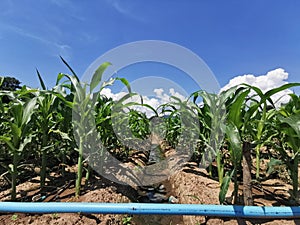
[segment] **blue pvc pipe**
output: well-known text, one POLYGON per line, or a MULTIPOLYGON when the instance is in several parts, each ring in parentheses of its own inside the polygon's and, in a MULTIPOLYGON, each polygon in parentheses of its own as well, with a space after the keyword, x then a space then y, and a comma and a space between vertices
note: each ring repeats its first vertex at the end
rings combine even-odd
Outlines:
POLYGON ((0 213, 17 213, 15 212, 24 213, 71 213, 116 214, 149 214, 172 215, 199 215, 204 216, 227 217, 252 218, 288 218, 292 219, 296 218, 300 218, 300 207, 271 207, 249 206, 219 205, 180 204, 162 204, 140 203, 96 203, 74 202, 70 203, 56 202, 11 202, 0 202, 0 213))

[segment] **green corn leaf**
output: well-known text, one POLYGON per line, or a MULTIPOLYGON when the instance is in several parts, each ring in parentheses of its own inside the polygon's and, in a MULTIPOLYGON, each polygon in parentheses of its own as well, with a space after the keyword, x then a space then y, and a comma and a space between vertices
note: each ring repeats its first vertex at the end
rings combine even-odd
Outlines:
POLYGON ((30 100, 26 105, 24 109, 22 120, 22 125, 23 125, 27 124, 30 120, 31 116, 33 114, 34 110, 35 106, 36 108, 36 103, 37 99, 35 98, 34 98, 30 100))
POLYGON ((67 100, 67 98, 65 97, 60 93, 53 91, 49 91, 49 94, 50 92, 53 96, 54 95, 65 103, 69 108, 73 108, 73 102, 67 100))
POLYGON ((265 97, 266 99, 271 97, 273 95, 281 91, 291 88, 291 87, 300 86, 300 83, 287 83, 289 84, 285 84, 277 88, 274 88, 270 90, 265 93, 265 97))
POLYGON ((225 198, 228 191, 229 185, 232 177, 234 173, 234 170, 230 171, 232 172, 227 172, 225 176, 222 181, 222 183, 220 189, 219 196, 219 200, 220 204, 223 204, 225 202, 225 198))
POLYGON ((268 111, 267 110, 266 117, 266 121, 271 121, 271 120, 277 113, 277 111, 273 109, 268 111))
POLYGON ((113 85, 116 79, 115 78, 111 78, 107 81, 103 82, 103 84, 101 86, 100 91, 104 88, 108 86, 109 86, 113 85))
POLYGON ((31 134, 27 136, 26 136, 22 142, 20 144, 19 148, 16 150, 21 153, 24 149, 27 144, 31 143, 32 139, 32 137, 36 136, 32 134, 31 134))
POLYGON ((242 92, 249 88, 241 85, 237 85, 239 86, 235 86, 227 90, 220 93, 219 96, 219 104, 221 105, 225 104, 227 105, 231 105, 234 100, 235 100, 235 96, 239 96, 241 92, 242 92))
POLYGON ((131 89, 130 84, 127 79, 123 78, 116 78, 116 80, 120 80, 127 88, 128 92, 131 93, 131 89))
POLYGON ((59 73, 57 76, 56 83, 56 85, 58 85, 60 81, 64 76, 64 74, 63 73, 59 73))
POLYGON ((79 77, 73 76, 71 76, 67 74, 64 74, 64 76, 65 76, 70 80, 72 84, 71 88, 71 92, 74 93, 75 97, 75 101, 78 103, 79 103, 84 100, 86 96, 86 92, 84 87, 82 87, 78 78, 79 77))
POLYGON ((257 87, 246 84, 242 84, 249 87, 257 93, 257 95, 261 98, 260 102, 260 105, 268 100, 271 104, 271 105, 275 106, 274 105, 272 101, 271 96, 281 91, 291 88, 291 87, 300 86, 300 83, 287 83, 289 84, 285 84, 277 88, 274 88, 270 90, 265 93, 264 93, 257 87))
POLYGON ((14 123, 19 127, 23 126, 22 125, 23 108, 23 105, 20 103, 14 103, 11 107, 11 112, 14 120, 13 123, 14 123))
POLYGON ((295 114, 290 116, 286 118, 285 118, 281 116, 278 116, 279 120, 283 123, 287 123, 290 127, 292 127, 297 134, 300 139, 300 114, 295 114))
POLYGON ((150 109, 155 115, 156 116, 158 117, 158 114, 156 110, 151 106, 147 104, 143 104, 145 103, 142 104, 140 105, 150 109))
POLYGON ((300 96, 298 96, 295 94, 290 94, 292 101, 289 101, 293 103, 293 106, 295 110, 300 109, 300 96))
POLYGON ((64 60, 62 56, 60 56, 60 58, 62 61, 68 68, 71 72, 74 77, 76 78, 77 82, 79 82, 79 78, 78 77, 69 64, 64 60))
POLYGON ((243 116, 244 122, 244 124, 248 124, 250 120, 256 116, 257 114, 258 113, 259 113, 258 109, 259 107, 259 103, 257 102, 254 103, 253 102, 245 113, 244 118, 243 116))
POLYGON ((289 116, 289 113, 283 108, 279 110, 278 113, 280 113, 282 116, 287 117, 289 116))
POLYGON ((14 93, 12 91, 8 91, 2 90, 0 92, 0 96, 6 96, 10 98, 8 99, 14 99, 15 97, 14 93))
POLYGON ((204 103, 208 105, 211 108, 215 106, 216 104, 215 98, 216 96, 215 94, 211 94, 204 91, 201 91, 200 94, 202 96, 204 103))
POLYGON ((94 89, 98 86, 102 78, 102 76, 107 67, 111 65, 111 63, 107 62, 105 62, 99 66, 93 75, 90 85, 90 93, 92 93, 94 89))
POLYGON ((242 108, 245 103, 245 99, 248 95, 250 92, 249 88, 248 90, 245 91, 239 94, 235 101, 231 104, 229 109, 228 118, 236 127, 240 128, 242 125, 243 124, 242 119, 241 112, 242 114, 242 108))
POLYGON ((20 138, 22 133, 22 132, 21 128, 14 123, 10 123, 10 125, 13 137, 20 138))
POLYGON ((27 98, 25 99, 29 99, 31 98, 30 96, 29 98, 30 94, 34 94, 39 92, 39 90, 35 89, 33 89, 29 88, 24 85, 20 90, 16 90, 15 93, 16 94, 17 94, 19 98, 22 97, 27 98))
POLYGON ((0 136, 0 141, 1 141, 5 142, 12 152, 15 152, 16 150, 12 142, 11 143, 11 138, 9 137, 4 136, 0 136))
POLYGON ((226 134, 234 155, 239 156, 235 159, 237 159, 241 158, 242 152, 242 144, 240 136, 239 131, 236 126, 232 123, 228 123, 226 127, 226 134))
POLYGON ((264 95, 261 89, 257 87, 251 85, 245 84, 243 84, 249 87, 256 92, 259 97, 260 95, 260 98, 263 98, 263 94, 264 95))
POLYGON ((197 99, 200 95, 198 91, 197 91, 193 93, 189 96, 188 100, 189 98, 190 100, 193 96, 193 103, 196 103, 197 99))
MULTIPOLYGON (((136 93, 129 93, 125 95, 121 98, 121 99, 116 102, 115 106, 116 108, 120 106, 122 107, 124 105, 124 101, 125 101, 130 98, 138 94, 136 93)), ((136 104, 138 103, 133 103, 136 104)))
POLYGON ((40 74, 37 68, 36 71, 41 85, 43 90, 46 90, 46 87, 40 74))
POLYGON ((59 130, 55 130, 51 129, 49 131, 50 134, 51 132, 59 134, 63 140, 64 139, 67 140, 72 141, 71 138, 70 138, 68 133, 63 132, 59 130))

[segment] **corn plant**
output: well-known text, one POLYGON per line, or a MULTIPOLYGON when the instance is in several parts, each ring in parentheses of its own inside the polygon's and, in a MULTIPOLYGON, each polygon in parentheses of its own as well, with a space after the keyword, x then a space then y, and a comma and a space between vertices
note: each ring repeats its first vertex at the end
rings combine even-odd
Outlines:
MULTIPOLYGON (((216 155, 216 158, 220 188, 220 192, 219 197, 220 203, 224 203, 226 193, 227 193, 230 181, 233 177, 234 183, 234 201, 237 201, 238 186, 237 175, 240 169, 243 150, 243 141, 245 130, 249 125, 245 123, 244 118, 246 111, 246 98, 250 92, 250 88, 243 88, 234 87, 226 91, 220 93, 219 95, 203 92, 194 93, 194 98, 199 95, 203 97, 204 106, 198 110, 201 121, 201 125, 206 127, 206 131, 208 131, 209 135, 201 136, 204 140, 205 145, 208 146, 212 153, 216 155), (233 169, 224 174, 224 155, 220 148, 221 148, 223 144, 224 132, 226 135, 226 139, 229 145, 230 160, 233 166, 233 169)), ((250 174, 249 170, 246 174, 250 174)), ((244 182, 246 186, 248 184, 244 182)))
POLYGON ((209 167, 211 172, 211 163, 215 155, 216 157, 219 183, 220 185, 223 183, 224 171, 224 163, 222 162, 223 154, 221 150, 223 143, 226 121, 226 103, 230 97, 232 97, 235 92, 236 88, 232 88, 228 90, 219 94, 220 95, 204 92, 206 91, 200 91, 192 94, 194 103, 198 97, 202 97, 203 102, 202 106, 196 108, 198 114, 200 126, 201 131, 199 135, 200 139, 205 146, 204 151, 204 155, 202 155, 202 165, 206 165, 205 161, 210 163, 209 167))
POLYGON ((155 128, 151 128, 151 129, 154 135, 155 133, 159 139, 167 142, 167 145, 172 146, 170 147, 175 148, 178 143, 178 139, 180 134, 181 134, 181 125, 180 114, 177 110, 176 106, 171 104, 172 103, 167 103, 159 106, 155 111, 160 113, 156 116, 161 119, 162 123, 161 124, 157 124, 155 128))
MULTIPOLYGON (((284 125, 285 124, 289 126, 282 126, 283 138, 284 143, 291 149, 292 153, 293 153, 290 161, 286 161, 289 170, 291 174, 293 189, 292 195, 295 200, 298 201, 298 167, 299 163, 300 145, 300 114, 296 114, 290 116, 286 118, 279 116, 279 118, 280 122, 284 125)), ((284 148, 286 148, 285 145, 284 148)))
POLYGON ((141 139, 145 139, 150 133, 150 125, 149 120, 146 115, 146 114, 133 109, 130 109, 129 114, 129 127, 134 137, 141 139))
POLYGON ((238 189, 238 172, 240 171, 242 156, 242 142, 241 137, 239 131, 235 125, 231 122, 228 122, 227 126, 226 127, 226 136, 229 143, 229 148, 230 158, 233 165, 233 168, 231 172, 229 172, 225 175, 225 179, 221 187, 220 196, 219 194, 220 203, 223 203, 225 200, 225 196, 229 186, 229 180, 232 178, 234 182, 234 193, 233 191, 234 199, 235 203, 237 203, 238 189))
POLYGON ((177 162, 171 165, 171 169, 175 168, 179 168, 183 165, 182 162, 189 160, 193 157, 199 143, 199 135, 200 131, 199 120, 197 113, 197 105, 191 102, 190 102, 189 98, 183 100, 178 98, 172 95, 169 102, 160 106, 157 110, 162 116, 162 122, 157 129, 157 131, 165 129, 165 132, 162 132, 159 136, 164 138, 167 142, 175 151, 176 155, 180 156, 180 160, 176 161, 177 162))
POLYGON ((102 78, 103 73, 108 66, 112 64, 106 62, 99 66, 93 75, 91 81, 89 85, 81 83, 79 79, 75 73, 65 60, 62 59, 63 61, 71 71, 73 74, 72 76, 65 74, 63 76, 67 77, 71 83, 70 89, 74 97, 72 104, 73 113, 73 117, 74 135, 77 142, 78 160, 77 167, 77 174, 75 192, 77 198, 80 194, 82 179, 83 167, 83 163, 84 153, 90 152, 94 152, 97 148, 96 144, 100 139, 96 126, 96 110, 97 100, 99 96, 102 89, 109 85, 113 84, 115 80, 119 80, 126 86, 130 92, 130 87, 128 81, 123 78, 119 78, 111 79, 100 86, 100 91, 93 93, 94 89, 98 86, 102 78))
POLYGON ((106 96, 99 95, 96 106, 96 123, 97 131, 98 131, 100 135, 101 141, 105 147, 109 150, 112 150, 117 148, 120 147, 120 144, 113 130, 112 120, 111 119, 112 109, 114 102, 111 98, 107 98, 106 96))
MULTIPOLYGON (((59 100, 58 104, 56 109, 57 113, 54 120, 58 122, 57 126, 53 132, 59 134, 60 139, 54 139, 55 143, 55 146, 58 150, 57 156, 58 156, 61 162, 61 170, 62 176, 65 176, 65 169, 67 164, 67 160, 71 161, 71 153, 73 153, 73 149, 76 147, 73 134, 72 123, 72 108, 66 104, 65 105, 65 101, 69 102, 73 102, 72 101, 67 99, 72 97, 71 96, 67 94, 62 90, 63 91, 59 91, 59 95, 63 97, 60 97, 66 101, 59 100)), ((57 94, 57 92, 54 93, 57 94)))
MULTIPOLYGON (((52 95, 56 96, 55 105, 54 110, 55 108, 56 113, 52 115, 55 122, 56 122, 55 129, 51 129, 51 133, 59 134, 58 135, 59 138, 52 138, 56 149, 58 149, 57 155, 61 162, 61 168, 62 176, 66 175, 65 174, 65 170, 67 159, 70 160, 71 158, 72 150, 76 148, 73 132, 72 121, 72 112, 74 97, 72 90, 72 85, 70 84, 68 79, 63 81, 62 80, 66 75, 62 73, 59 73, 56 82, 56 86, 50 90, 46 91, 52 95)), ((65 63, 67 62, 62 59, 65 63)))
POLYGON ((135 107, 141 104, 130 100, 134 96, 138 94, 134 93, 128 93, 119 100, 114 103, 112 109, 111 120, 113 128, 113 131, 117 138, 119 143, 126 149, 139 149, 139 146, 143 145, 143 139, 144 141, 149 133, 149 121, 145 114, 134 109, 135 107))
MULTIPOLYGON (((211 136, 211 127, 213 115, 211 112, 207 99, 209 100, 209 97, 202 96, 202 94, 206 95, 206 93, 204 92, 194 92, 189 98, 193 97, 193 102, 196 106, 197 104, 196 102, 198 97, 202 97, 204 102, 197 107, 196 108, 196 112, 198 117, 199 123, 199 131, 198 144, 195 150, 195 157, 196 161, 202 164, 202 166, 204 161, 204 166, 208 166, 209 168, 208 172, 210 176, 213 176, 212 171, 212 163, 209 163, 209 165, 206 165, 205 161, 212 162, 213 158, 213 156, 215 153, 214 149, 209 145, 209 141, 211 136)), ((209 95, 208 92, 207 95, 209 95)))
POLYGON ((174 96, 170 96, 170 102, 163 104, 158 107, 156 111, 159 112, 164 121, 165 122, 161 124, 159 129, 165 129, 164 136, 169 145, 179 151, 187 151, 185 152, 194 151, 196 147, 199 140, 199 122, 196 108, 197 108, 196 104, 190 102, 189 99, 182 100, 174 96))
POLYGON ((270 90, 265 93, 262 92, 259 88, 245 84, 243 85, 250 87, 255 93, 255 95, 251 97, 252 103, 251 101, 251 106, 249 109, 248 117, 246 118, 246 122, 250 121, 254 117, 251 115, 255 114, 260 115, 260 118, 255 120, 255 125, 254 129, 256 130, 256 134, 254 134, 254 139, 256 142, 256 178, 258 181, 260 174, 259 176, 260 170, 260 150, 261 148, 264 144, 263 139, 262 141, 263 133, 267 130, 265 129, 265 125, 267 122, 267 108, 268 104, 275 108, 275 106, 271 98, 273 95, 279 92, 295 86, 299 86, 300 84, 298 83, 289 83, 276 88, 270 90), (256 98, 259 98, 259 101, 256 100, 256 98))
POLYGON ((33 90, 28 90, 25 86, 20 90, 15 92, 14 97, 9 104, 9 108, 6 110, 9 119, 6 121, 9 128, 10 128, 10 132, 0 136, 0 140, 4 142, 8 146, 9 152, 12 158, 12 162, 9 166, 9 172, 11 175, 11 199, 14 200, 16 199, 16 190, 18 171, 18 164, 22 157, 23 152, 27 144, 30 143, 33 136, 32 127, 32 115, 36 107, 36 103, 37 99, 33 98, 25 102, 19 99, 25 97, 26 99, 26 94, 31 93, 33 90))
MULTIPOLYGON (((60 115, 62 114, 58 115, 58 105, 62 101, 57 97, 61 95, 60 91, 59 82, 62 76, 58 75, 56 85, 51 92, 47 90, 39 71, 36 72, 40 81, 41 86, 43 90, 36 93, 37 99, 37 106, 38 106, 36 114, 36 121, 39 135, 40 145, 41 160, 40 181, 40 185, 42 189, 45 185, 47 162, 47 156, 54 147, 55 144, 53 136, 54 134, 58 134, 64 139, 70 140, 68 134, 59 129, 59 124, 66 119, 60 115)), ((67 127, 71 124, 65 124, 67 127)))
POLYGON ((111 150, 118 148, 127 143, 121 143, 120 139, 121 140, 128 139, 129 142, 134 142, 133 138, 134 139, 146 139, 150 132, 149 120, 145 114, 133 108, 138 107, 146 107, 151 109, 157 115, 156 111, 152 107, 142 103, 132 102, 128 101, 132 96, 137 94, 132 93, 128 94, 118 101, 114 101, 111 99, 109 99, 105 96, 100 95, 96 107, 96 123, 98 131, 101 137, 101 140, 105 147, 111 150))
POLYGON ((299 185, 298 176, 298 171, 300 148, 300 98, 292 93, 290 102, 286 105, 280 108, 278 112, 277 119, 278 117, 278 123, 274 126, 274 130, 277 130, 280 142, 272 146, 280 152, 281 159, 286 165, 288 170, 289 170, 292 182, 293 189, 292 194, 293 199, 297 201, 299 197, 298 192, 298 183, 299 185))
POLYGON ((74 134, 77 141, 78 160, 77 164, 78 168, 77 169, 77 173, 75 193, 76 197, 80 195, 82 179, 83 165, 84 149, 88 141, 89 135, 93 133, 93 127, 91 123, 91 116, 93 116, 92 112, 93 108, 92 108, 90 95, 87 92, 86 85, 81 84, 77 76, 64 75, 72 82, 72 92, 74 95, 73 109, 74 127, 74 134))
MULTIPOLYGON (((237 203, 238 187, 238 182, 237 175, 241 168, 242 156, 247 153, 243 147, 245 146, 245 130, 248 125, 244 123, 243 119, 246 113, 246 107, 245 100, 250 91, 249 88, 245 88, 241 87, 239 88, 235 87, 230 89, 224 93, 225 97, 226 113, 227 118, 225 131, 226 135, 226 139, 228 143, 230 158, 230 160, 233 166, 232 171, 227 172, 223 181, 219 197, 221 204, 225 199, 225 195, 227 191, 229 184, 229 180, 233 178, 234 184, 234 190, 233 194, 234 198, 234 202, 237 203)), ((249 178, 250 172, 243 162, 243 172, 245 176, 249 178)), ((243 180, 244 189, 244 193, 249 181, 243 180)), ((249 198, 250 196, 246 197, 249 198)))

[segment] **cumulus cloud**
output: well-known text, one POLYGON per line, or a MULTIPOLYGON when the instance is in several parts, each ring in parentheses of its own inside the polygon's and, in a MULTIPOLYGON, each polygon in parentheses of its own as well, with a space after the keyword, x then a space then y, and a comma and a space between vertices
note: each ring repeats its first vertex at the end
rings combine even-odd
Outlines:
MULTIPOLYGON (((288 73, 281 68, 273 70, 264 75, 256 76, 252 74, 248 74, 240 76, 237 76, 230 80, 228 84, 224 86, 221 90, 221 92, 226 90, 237 85, 244 83, 260 88, 262 91, 264 93, 272 89, 283 85, 287 83, 288 73)), ((167 92, 162 88, 154 88, 152 96, 142 96, 144 103, 149 105, 156 109, 161 105, 172 101, 171 96, 174 96, 178 98, 183 101, 187 98, 178 92, 174 88, 170 88, 167 92)), ((287 103, 290 99, 288 94, 293 93, 291 90, 287 89, 276 94, 271 97, 276 106, 279 106, 283 103, 287 103)), ((101 93, 102 94, 109 98, 111 98, 116 101, 120 99, 128 93, 125 92, 113 93, 110 88, 104 88, 101 93)), ((153 116, 153 112, 147 107, 135 106, 133 108, 141 112, 145 112, 148 117, 153 116)), ((131 101, 141 103, 141 99, 139 95, 137 95, 132 97, 127 101, 131 101)), ((249 94, 255 94, 253 92, 249 94)))
MULTIPOLYGON (((169 90, 167 94, 163 88, 157 88, 153 90, 153 96, 142 96, 143 100, 143 103, 149 105, 155 109, 156 109, 161 105, 167 103, 171 101, 170 96, 174 96, 178 98, 182 101, 186 99, 183 95, 171 88, 169 90)), ((120 99, 125 95, 128 94, 125 92, 113 93, 110 88, 104 88, 101 92, 101 94, 107 96, 105 97, 111 98, 116 101, 120 99)), ((134 106, 133 108, 141 112, 145 113, 149 117, 154 115, 152 111, 149 108, 140 106, 134 106)), ((136 95, 127 100, 134 102, 141 103, 141 99, 139 95, 136 95)))
MULTIPOLYGON (((288 83, 287 81, 288 77, 288 73, 281 68, 277 68, 277 69, 270 71, 266 74, 264 75, 256 76, 252 74, 248 74, 240 76, 235 77, 229 81, 229 83, 222 88, 221 91, 223 91, 240 84, 245 83, 250 85, 255 86, 261 89, 263 93, 264 93, 272 89, 283 85, 288 83)), ((280 105, 288 102, 290 98, 288 94, 294 93, 290 90, 288 89, 277 93, 272 96, 272 99, 276 106, 280 106, 280 105)), ((251 93, 249 94, 253 94, 255 93, 251 93)))
POLYGON ((110 88, 103 88, 101 92, 101 94, 107 97, 107 98, 111 98, 115 101, 119 100, 120 99, 128 93, 124 92, 120 92, 115 94, 114 92, 113 94, 110 88))

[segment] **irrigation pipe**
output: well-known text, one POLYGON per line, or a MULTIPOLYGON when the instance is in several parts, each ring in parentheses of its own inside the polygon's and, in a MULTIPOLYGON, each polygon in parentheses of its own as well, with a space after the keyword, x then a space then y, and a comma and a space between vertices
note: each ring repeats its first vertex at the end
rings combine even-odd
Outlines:
POLYGON ((49 213, 76 213, 99 214, 149 214, 172 215, 195 215, 219 217, 260 218, 290 218, 288 219, 300 218, 300 207, 271 207, 251 206, 217 205, 184 204, 162 204, 140 203, 95 203, 73 202, 71 203, 55 202, 0 202, 0 213, 40 213, 44 214, 49 213))

